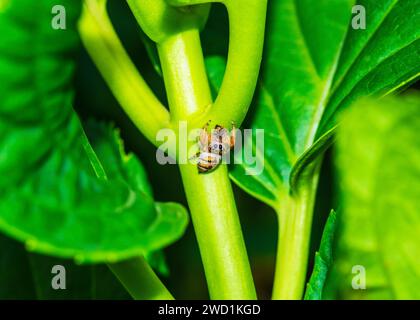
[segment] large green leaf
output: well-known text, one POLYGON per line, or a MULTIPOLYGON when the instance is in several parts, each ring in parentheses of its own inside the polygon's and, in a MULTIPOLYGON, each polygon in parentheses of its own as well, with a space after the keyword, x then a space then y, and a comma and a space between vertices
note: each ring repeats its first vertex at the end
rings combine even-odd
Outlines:
POLYGON ((336 227, 336 213, 332 210, 325 225, 320 245, 320 249, 315 255, 315 263, 313 271, 309 281, 306 288, 305 296, 305 300, 321 300, 325 283, 328 273, 333 261, 332 252, 336 227))
POLYGON ((338 240, 331 277, 329 277, 325 292, 328 298, 361 299, 420 299, 420 265, 418 261, 420 254, 419 236, 420 232, 420 110, 420 96, 406 96, 402 99, 388 98, 380 101, 364 100, 343 115, 343 125, 338 134, 337 161, 342 204, 342 211, 339 217, 337 238, 338 240), (354 265, 365 268, 366 282, 366 290, 353 289, 352 280, 360 284, 362 274, 359 269, 353 270, 354 265))
MULTIPOLYGON (((357 2, 367 9, 367 30, 356 30, 351 27, 353 0, 326 0, 314 2, 309 0, 269 0, 265 53, 260 79, 250 119, 251 128, 265 129, 265 139, 264 152, 259 145, 254 153, 265 161, 265 169, 261 175, 246 175, 247 171, 252 170, 252 164, 234 165, 231 175, 232 179, 245 190, 268 204, 276 208, 284 191, 293 190, 299 182, 303 170, 331 144, 335 130, 335 115, 337 111, 343 109, 358 97, 373 94, 385 94, 408 84, 419 76, 420 66, 418 58, 420 47, 418 0, 361 0, 357 2)), ((224 64, 223 59, 212 58, 208 63, 209 75, 220 80, 224 64)), ((244 145, 252 143, 249 138, 244 145)))
POLYGON ((93 146, 91 146, 71 105, 73 94, 71 83, 75 67, 74 58, 78 44, 76 23, 80 10, 80 1, 62 0, 67 14, 67 30, 54 30, 51 26, 51 9, 55 3, 51 0, 45 1, 22 0, 7 2, 0 10, 0 27, 2 34, 0 45, 0 164, 0 230, 25 243, 29 250, 65 258, 74 258, 79 262, 113 262, 159 249, 173 242, 183 234, 187 223, 187 215, 184 208, 174 203, 163 204, 155 203, 142 166, 134 156, 125 154, 118 137, 108 128, 99 126, 89 134, 93 146))

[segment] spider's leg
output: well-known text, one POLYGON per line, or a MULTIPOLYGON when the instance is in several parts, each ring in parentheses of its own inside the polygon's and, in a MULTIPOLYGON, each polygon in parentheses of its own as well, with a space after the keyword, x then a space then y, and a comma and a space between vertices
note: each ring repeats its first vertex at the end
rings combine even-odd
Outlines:
POLYGON ((207 122, 202 129, 206 132, 208 132, 208 128, 211 122, 211 120, 208 120, 207 122))
POLYGON ((200 152, 197 152, 197 153, 188 159, 190 161, 199 159, 200 155, 200 152))
POLYGON ((237 130, 233 121, 231 122, 232 126, 230 137, 230 148, 233 148, 235 146, 236 140, 236 130, 237 130))

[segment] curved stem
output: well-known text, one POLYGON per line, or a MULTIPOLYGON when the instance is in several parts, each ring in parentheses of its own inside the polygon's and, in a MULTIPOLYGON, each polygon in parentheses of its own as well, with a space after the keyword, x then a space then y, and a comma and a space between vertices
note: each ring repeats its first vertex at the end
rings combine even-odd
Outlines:
POLYGON ((219 2, 224 4, 228 10, 229 20, 229 33, 230 31, 228 60, 224 77, 220 90, 213 107, 209 109, 209 113, 202 115, 201 119, 197 120, 197 123, 205 123, 207 119, 218 119, 218 123, 227 127, 233 120, 237 125, 241 124, 245 117, 252 101, 258 78, 262 57, 264 41, 265 27, 267 4, 267 0, 165 0, 170 4, 174 6, 179 6, 194 5, 212 2, 219 2))
POLYGON ((139 300, 173 300, 174 298, 160 280, 144 258, 142 257, 132 259, 114 264, 107 265, 134 299, 139 300))
POLYGON ((272 299, 285 300, 296 300, 302 298, 305 285, 307 268, 308 256, 314 206, 321 162, 319 159, 318 161, 306 169, 295 194, 291 195, 286 192, 281 198, 277 210, 279 221, 279 234, 274 284, 273 288, 272 299))
MULTIPOLYGON (((180 169, 193 223, 197 237, 211 298, 216 299, 255 299, 256 295, 250 267, 240 225, 239 219, 226 166, 222 165, 213 172, 208 174, 199 174, 196 166, 191 164, 180 164, 180 169)), ((171 112, 174 116, 171 122, 176 126, 178 121, 187 120, 204 111, 212 102, 203 59, 199 37, 198 29, 183 32, 166 40, 158 46, 171 112)))
POLYGON ((224 2, 227 8, 229 16, 229 48, 228 59, 224 78, 217 98, 209 116, 209 118, 219 116, 223 117, 222 125, 227 125, 234 121, 239 125, 244 120, 252 101, 258 78, 262 57, 264 41, 265 27, 267 4, 267 0, 250 0, 246 1, 226 0, 224 2))
POLYGON ((137 127, 146 137, 150 141, 156 145, 156 133, 161 129, 169 126, 169 113, 156 97, 139 73, 126 52, 114 29, 106 11, 106 1, 102 0, 84 0, 84 6, 83 13, 79 23, 79 29, 82 41, 88 52, 116 98, 122 107, 137 127))

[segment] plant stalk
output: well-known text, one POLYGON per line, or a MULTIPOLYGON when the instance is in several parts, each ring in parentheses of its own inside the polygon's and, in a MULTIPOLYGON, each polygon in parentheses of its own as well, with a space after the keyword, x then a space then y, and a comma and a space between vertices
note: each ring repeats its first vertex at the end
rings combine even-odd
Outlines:
POLYGON ((196 165, 181 165, 180 168, 185 190, 204 267, 211 299, 256 299, 256 294, 241 228, 226 165, 222 165, 212 174, 198 174, 196 165))
POLYGON ((170 37, 157 45, 162 68, 172 121, 176 127, 178 121, 191 119, 203 113, 212 103, 212 99, 207 77, 198 30, 192 29, 170 37))
POLYGON ((169 113, 157 98, 137 70, 124 48, 114 29, 106 10, 106 0, 85 0, 82 15, 79 21, 79 32, 83 43, 90 56, 110 89, 124 110, 136 126, 145 136, 149 141, 156 145, 156 133, 161 129, 169 126, 169 113))
MULTIPOLYGON (((211 299, 256 299, 256 294, 239 219, 226 165, 221 165, 211 173, 199 175, 196 164, 180 164, 180 170, 199 246, 211 299)), ((203 59, 198 29, 194 29, 177 34, 157 46, 159 52, 172 118, 173 127, 177 127, 179 121, 186 120, 190 123, 212 104, 211 95, 203 59)))
POLYGON ((134 299, 139 300, 174 300, 174 298, 161 281, 147 262, 143 256, 114 264, 108 264, 108 266, 115 275, 134 299))
POLYGON ((272 298, 274 300, 298 300, 302 298, 305 286, 311 230, 312 224, 313 212, 321 164, 321 160, 319 160, 306 169, 301 179, 301 184, 299 185, 295 194, 285 193, 281 198, 277 209, 279 224, 279 231, 275 274, 272 298))

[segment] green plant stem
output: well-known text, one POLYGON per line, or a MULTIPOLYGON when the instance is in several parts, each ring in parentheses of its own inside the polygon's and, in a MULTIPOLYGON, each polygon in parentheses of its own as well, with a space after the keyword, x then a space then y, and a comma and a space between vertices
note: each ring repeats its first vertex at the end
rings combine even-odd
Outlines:
POLYGON ((79 22, 79 30, 81 37, 83 43, 104 79, 118 101, 133 122, 149 141, 156 145, 156 133, 161 129, 169 126, 169 113, 156 97, 139 73, 126 52, 113 27, 106 10, 106 0, 85 0, 82 17, 79 22))
POLYGON ((237 0, 167 0, 168 3, 174 6, 184 6, 215 2, 223 3, 227 9, 229 17, 229 50, 226 70, 220 90, 213 107, 210 109, 208 114, 203 114, 201 118, 217 118, 220 125, 227 126, 233 121, 240 126, 247 113, 253 97, 258 78, 262 58, 264 39, 267 4, 267 0, 249 0, 245 1, 237 0))
MULTIPOLYGON (((255 299, 256 295, 253 280, 230 182, 226 165, 222 165, 213 172, 208 174, 199 174, 196 165, 190 164, 180 164, 180 170, 199 246, 211 299, 255 299)), ((161 61, 171 112, 173 116, 172 122, 175 127, 178 121, 191 119, 203 112, 212 102, 209 86, 205 70, 198 29, 192 29, 176 35, 158 45, 159 54, 161 61)))
POLYGON ((300 185, 298 185, 297 192, 294 194, 285 193, 281 198, 277 210, 279 221, 279 232, 275 276, 272 297, 275 300, 297 300, 302 298, 305 285, 311 231, 314 206, 319 175, 321 160, 317 160, 314 164, 307 168, 303 174, 300 185))
POLYGON ((192 29, 170 37, 158 45, 158 51, 164 77, 165 86, 168 96, 171 118, 176 126, 178 121, 190 119, 198 116, 212 104, 211 92, 209 86, 201 46, 198 30, 192 29))
POLYGON ((262 57, 264 41, 265 27, 267 4, 267 0, 249 0, 244 3, 241 1, 232 1, 226 0, 222 2, 227 6, 229 17, 229 48, 228 59, 224 78, 217 98, 211 111, 210 118, 213 114, 222 116, 222 125, 228 125, 232 120, 241 125, 247 113, 254 95, 259 73, 262 57))
POLYGON ((256 299, 256 294, 240 224, 226 165, 220 166, 214 173, 202 175, 198 174, 196 165, 181 165, 180 168, 186 194, 199 246, 211 298, 216 299, 256 299))
POLYGON ((139 300, 173 300, 173 297, 143 257, 140 257, 114 264, 107 265, 134 299, 139 300))

